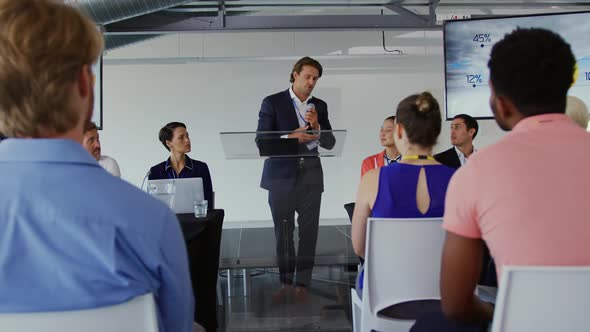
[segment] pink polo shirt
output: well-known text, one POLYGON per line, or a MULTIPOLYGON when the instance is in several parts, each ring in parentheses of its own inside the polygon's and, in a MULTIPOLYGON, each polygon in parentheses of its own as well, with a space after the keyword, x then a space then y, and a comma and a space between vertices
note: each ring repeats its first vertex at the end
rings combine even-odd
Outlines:
POLYGON ((455 173, 448 187, 443 226, 447 231, 469 238, 482 238, 487 244, 495 261, 499 280, 503 265, 590 265, 590 140, 590 135, 562 114, 549 114, 525 118, 497 143, 481 150, 471 156, 468 162, 455 173))

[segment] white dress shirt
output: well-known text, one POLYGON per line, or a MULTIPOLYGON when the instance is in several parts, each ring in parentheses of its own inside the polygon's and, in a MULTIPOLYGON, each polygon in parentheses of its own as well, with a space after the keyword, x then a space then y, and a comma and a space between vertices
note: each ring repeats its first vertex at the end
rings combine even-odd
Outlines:
POLYGON ((117 162, 112 158, 104 155, 101 155, 99 160, 98 161, 99 165, 109 172, 109 173, 117 177, 121 177, 121 174, 120 169, 117 162))
MULTIPOLYGON (((305 116, 307 112, 308 101, 312 98, 311 94, 305 101, 301 102, 294 92, 291 85, 289 89, 289 93, 296 113, 298 122, 300 127, 304 127, 306 125, 305 116)), ((307 148, 311 150, 319 145, 319 141, 317 139, 306 144, 307 148)), ((288 137, 288 133, 287 135, 280 136, 284 138, 288 137)), ((311 129, 313 128, 308 128, 311 129)), ((319 133, 318 136, 319 138, 319 133)))
POLYGON ((307 111, 307 109, 308 101, 312 98, 311 94, 305 101, 301 102, 299 99, 295 94, 291 86, 289 89, 290 96, 294 106, 298 121, 299 121, 299 127, 304 127, 306 122, 305 119, 305 115, 307 111))
MULTIPOLYGON (((468 159, 460 149, 456 146, 454 147, 460 161, 462 167, 463 166, 464 166, 468 159)), ((477 152, 476 151, 475 147, 474 149, 473 147, 473 153, 477 152)))

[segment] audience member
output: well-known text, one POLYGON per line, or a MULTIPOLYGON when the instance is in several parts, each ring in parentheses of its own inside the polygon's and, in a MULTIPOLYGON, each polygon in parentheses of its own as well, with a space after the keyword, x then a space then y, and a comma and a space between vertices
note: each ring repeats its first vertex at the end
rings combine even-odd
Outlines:
POLYGON ((451 143, 453 147, 434 156, 436 160, 445 165, 456 169, 464 165, 469 157, 475 150, 473 142, 478 132, 478 123, 474 118, 466 114, 459 114, 454 117, 451 123, 451 143))
POLYGON ((361 178, 367 171, 389 165, 398 161, 401 157, 396 147, 393 136, 393 132, 395 124, 395 116, 390 116, 384 120, 380 130, 380 138, 381 146, 386 147, 383 151, 377 154, 368 157, 363 160, 361 168, 361 178))
POLYGON ((587 130, 589 119, 589 113, 588 109, 586 105, 582 100, 577 97, 573 96, 568 96, 566 104, 566 115, 572 120, 583 128, 587 130))
MULTIPOLYGON (((459 114, 454 117, 451 123, 451 142, 453 147, 445 151, 435 155, 434 158, 441 163, 450 167, 457 169, 465 164, 469 156, 476 151, 473 145, 473 141, 477 135, 479 130, 477 121, 472 117, 466 114, 459 114)), ((489 250, 484 244, 484 252, 482 260, 482 272, 478 284, 493 287, 497 287, 496 272, 494 263, 490 255, 489 250)))
POLYGON ((103 39, 95 24, 72 7, 58 1, 44 0, 0 0, 0 131, 12 138, 0 144, 0 178, 5 194, 0 196, 0 262, 1 270, 0 313, 11 313, 78 310, 117 304, 147 293, 154 293, 160 330, 166 332, 189 332, 192 328, 194 302, 189 274, 186 249, 178 222, 172 213, 165 205, 131 185, 106 173, 81 145, 85 127, 91 118, 94 100, 91 67, 101 54, 103 39))
POLYGON ((441 275, 441 291, 443 311, 448 317, 481 326, 492 320, 494 307, 473 295, 481 269, 482 241, 487 244, 496 263, 499 278, 505 265, 590 265, 590 254, 586 248, 590 230, 584 198, 590 194, 590 179, 587 175, 590 163, 590 135, 566 117, 565 112, 567 91, 572 85, 575 60, 570 47, 560 36, 546 29, 518 29, 508 34, 492 48, 489 64, 491 97, 489 101, 496 121, 503 130, 512 131, 497 143, 480 151, 472 157, 467 165, 459 169, 449 185, 443 226, 448 231, 443 251, 441 275))
POLYGON ((96 159, 100 166, 107 170, 111 174, 120 178, 121 174, 120 169, 117 162, 112 158, 105 155, 101 155, 101 145, 98 132, 98 129, 95 123, 89 122, 85 127, 84 132, 84 136, 82 144, 87 151, 96 159))
MULTIPOLYGON (((357 255, 364 257, 367 220, 369 217, 386 218, 419 218, 442 217, 444 210, 445 195, 448 183, 454 172, 452 168, 442 165, 431 156, 432 148, 436 143, 441 130, 441 115, 438 102, 429 92, 424 92, 418 95, 411 95, 400 102, 397 108, 394 130, 394 136, 395 144, 401 153, 402 157, 400 161, 389 166, 371 170, 363 177, 359 186, 352 224, 352 240, 354 249, 357 255)), ((359 275, 359 282, 357 289, 361 295, 362 283, 362 271, 359 275)))
POLYGON ((159 134, 159 139, 162 144, 170 153, 170 157, 166 160, 152 167, 149 172, 149 179, 165 179, 188 178, 195 178, 200 177, 203 181, 204 198, 208 201, 209 209, 213 209, 213 193, 211 176, 207 164, 198 160, 191 159, 187 154, 191 151, 191 142, 185 124, 178 122, 170 122, 160 129, 159 134))

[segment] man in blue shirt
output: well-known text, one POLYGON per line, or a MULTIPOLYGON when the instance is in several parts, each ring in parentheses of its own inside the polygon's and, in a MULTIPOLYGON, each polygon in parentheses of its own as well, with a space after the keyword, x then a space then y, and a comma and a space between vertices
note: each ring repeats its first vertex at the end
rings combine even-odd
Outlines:
POLYGON ((60 2, 45 0, 0 0, 0 131, 11 138, 0 143, 0 181, 2 188, 0 199, 0 313, 59 311, 93 308, 121 303, 143 294, 153 293, 157 304, 160 332, 190 332, 192 327, 194 303, 189 274, 186 249, 178 222, 173 214, 165 205, 102 169, 81 145, 84 127, 91 117, 93 104, 93 81, 91 66, 102 52, 102 37, 94 24, 75 9, 60 2))

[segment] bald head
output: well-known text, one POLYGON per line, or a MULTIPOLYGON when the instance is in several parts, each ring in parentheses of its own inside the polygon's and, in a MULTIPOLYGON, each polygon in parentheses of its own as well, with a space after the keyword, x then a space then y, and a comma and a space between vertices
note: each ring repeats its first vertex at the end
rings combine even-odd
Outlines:
POLYGON ((566 115, 576 123, 585 129, 587 129, 589 118, 588 109, 586 105, 582 100, 577 97, 573 96, 568 96, 567 99, 566 111, 566 115))

